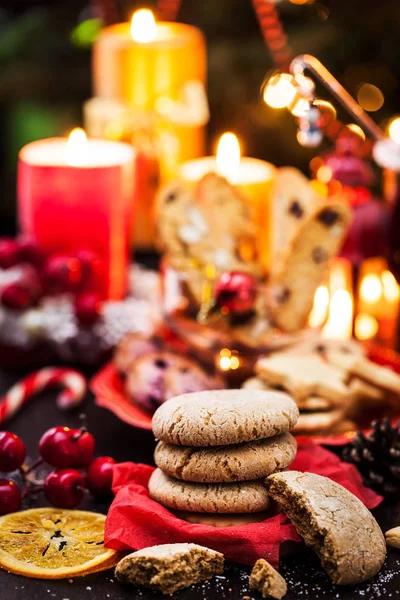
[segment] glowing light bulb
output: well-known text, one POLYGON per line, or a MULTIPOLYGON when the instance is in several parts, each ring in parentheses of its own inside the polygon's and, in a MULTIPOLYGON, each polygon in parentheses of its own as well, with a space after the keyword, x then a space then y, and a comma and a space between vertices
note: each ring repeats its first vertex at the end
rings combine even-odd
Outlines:
POLYGON ((241 154, 239 142, 235 134, 226 131, 221 137, 218 144, 216 158, 217 172, 233 184, 237 178, 237 172, 240 164, 241 154))
POLYGON ((388 129, 388 133, 390 138, 397 143, 400 143, 400 117, 395 117, 397 118, 392 119, 389 125, 388 129))
POLYGON ((230 370, 231 364, 231 358, 227 356, 222 356, 219 361, 220 367, 222 370, 226 371, 230 370))
POLYGON ((296 93, 296 88, 293 82, 293 76, 284 72, 283 74, 276 74, 271 77, 264 89, 263 98, 266 103, 273 108, 284 108, 290 105, 294 100, 296 93))
POLYGON ((88 159, 88 142, 87 137, 85 131, 81 128, 76 128, 71 131, 67 142, 66 157, 67 163, 71 166, 82 166, 86 164, 88 159))
POLYGON ((307 99, 300 97, 294 101, 289 108, 290 111, 294 116, 299 117, 304 116, 309 109, 310 107, 310 103, 307 99))
POLYGON ((332 170, 329 166, 325 165, 324 165, 320 167, 319 167, 316 175, 318 180, 323 183, 328 183, 331 181, 332 177, 332 170))
POLYGON ((355 320, 355 337, 360 340, 366 340, 371 338, 375 336, 378 331, 379 327, 378 321, 372 316, 366 313, 360 313, 355 320))
POLYGON ((133 14, 130 28, 132 40, 141 43, 147 43, 151 42, 155 39, 157 32, 157 25, 152 11, 148 9, 140 9, 133 14))
POLYGON ((363 300, 368 303, 375 303, 381 299, 382 293, 382 283, 378 275, 374 274, 367 274, 363 279, 360 286, 360 295, 363 300))

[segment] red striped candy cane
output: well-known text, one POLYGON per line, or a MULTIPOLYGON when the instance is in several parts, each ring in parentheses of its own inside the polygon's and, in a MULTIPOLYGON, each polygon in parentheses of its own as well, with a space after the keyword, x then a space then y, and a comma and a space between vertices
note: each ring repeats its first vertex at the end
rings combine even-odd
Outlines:
POLYGON ((79 405, 83 399, 87 389, 87 385, 85 377, 77 371, 66 368, 60 368, 51 367, 41 369, 23 379, 12 387, 0 400, 0 426, 13 416, 25 404, 31 400, 33 396, 53 386, 62 386, 65 388, 58 396, 56 401, 59 408, 65 410, 79 405))

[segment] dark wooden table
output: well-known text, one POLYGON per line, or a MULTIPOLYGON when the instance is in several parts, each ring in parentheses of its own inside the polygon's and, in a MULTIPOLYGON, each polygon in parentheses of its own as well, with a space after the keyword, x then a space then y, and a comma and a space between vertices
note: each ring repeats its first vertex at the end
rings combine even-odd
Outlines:
MULTIPOLYGON (((71 414, 62 413, 55 407, 55 391, 42 396, 27 405, 6 427, 21 436, 27 446, 29 458, 37 457, 37 444, 41 434, 51 426, 58 425, 79 426, 79 412, 86 411, 89 429, 96 437, 98 455, 111 455, 118 461, 132 460, 152 464, 152 456, 155 444, 151 433, 133 428, 118 420, 115 416, 94 404, 92 396, 88 395, 83 407, 71 414)), ((332 600, 340 599, 347 600, 361 598, 365 600, 400 597, 400 551, 389 550, 387 560, 380 574, 371 582, 352 588, 335 586, 321 569, 315 556, 303 544, 296 544, 296 552, 281 558, 280 572, 287 579, 289 591, 286 600, 306 598, 332 600)), ((52 581, 28 579, 16 576, 0 571, 0 600, 53 600, 124 600, 140 598, 156 599, 163 596, 152 592, 120 585, 111 571, 68 581, 52 581)), ((234 600, 247 596, 260 598, 249 593, 248 584, 249 568, 235 565, 227 565, 224 575, 203 584, 198 584, 175 595, 176 600, 219 599, 224 598, 234 600)), ((400 524, 400 497, 398 501, 387 501, 374 512, 384 530, 400 524)), ((0 394, 19 379, 15 374, 0 372, 0 394)), ((88 499, 83 507, 106 513, 108 506, 88 499)))

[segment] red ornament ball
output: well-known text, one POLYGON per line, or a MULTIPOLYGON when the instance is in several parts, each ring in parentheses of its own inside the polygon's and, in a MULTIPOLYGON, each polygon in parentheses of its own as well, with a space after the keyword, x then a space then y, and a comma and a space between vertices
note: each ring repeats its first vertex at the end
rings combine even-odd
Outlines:
POLYGON ((88 468, 86 479, 87 487, 94 497, 105 497, 111 495, 111 490, 113 471, 114 466, 117 462, 111 457, 103 456, 95 459, 88 468))
POLYGON ((92 325, 99 319, 101 308, 102 301, 101 297, 97 294, 93 293, 86 293, 78 296, 75 301, 75 313, 77 318, 81 325, 88 326, 92 325))
POLYGON ((18 252, 19 248, 18 243, 14 239, 5 237, 0 239, 0 268, 5 269, 10 268, 14 266, 18 263, 18 252))
POLYGON ((23 464, 26 457, 26 449, 24 444, 20 438, 16 434, 6 431, 0 431, 0 472, 11 472, 20 468, 23 464))
POLYGON ((39 442, 39 450, 42 457, 46 462, 55 467, 77 467, 79 468, 88 466, 93 459, 95 446, 95 441, 92 435, 85 430, 71 429, 67 427, 58 426, 50 429, 44 433, 39 442))
POLYGON ((39 246, 37 242, 32 237, 23 237, 18 238, 18 261, 22 263, 28 263, 38 267, 42 265, 44 261, 44 254, 42 250, 39 246))
POLYGON ((12 481, 5 479, 0 479, 0 516, 3 515, 18 511, 21 506, 21 492, 18 486, 12 481))
POLYGON ((55 294, 70 292, 76 292, 78 289, 82 279, 82 268, 81 263, 77 258, 65 255, 52 255, 46 262, 43 268, 43 278, 45 287, 48 293, 55 294))
POLYGON ((255 279, 251 276, 242 272, 224 272, 217 281, 214 290, 215 300, 218 306, 232 313, 243 313, 252 309, 257 295, 257 285, 255 279))
POLYGON ((72 508, 76 506, 80 503, 84 496, 85 483, 83 475, 74 469, 58 469, 49 474, 44 481, 44 493, 47 500, 53 505, 60 508, 72 508))
POLYGON ((23 281, 16 281, 5 285, 1 292, 0 301, 5 307, 16 310, 24 310, 33 304, 34 300, 30 289, 23 281))

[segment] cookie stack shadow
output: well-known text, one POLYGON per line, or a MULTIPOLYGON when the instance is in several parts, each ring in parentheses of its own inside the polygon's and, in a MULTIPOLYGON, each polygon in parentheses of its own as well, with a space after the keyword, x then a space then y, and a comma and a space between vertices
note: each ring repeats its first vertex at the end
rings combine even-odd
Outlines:
POLYGON ((158 442, 155 452, 155 462, 157 466, 149 482, 149 492, 151 497, 189 522, 220 526, 231 526, 264 520, 270 503, 264 480, 268 475, 287 469, 295 458, 296 442, 290 432, 298 418, 298 407, 288 395, 278 392, 235 390, 217 390, 191 393, 179 396, 162 405, 155 413, 153 419, 153 432, 158 442))

